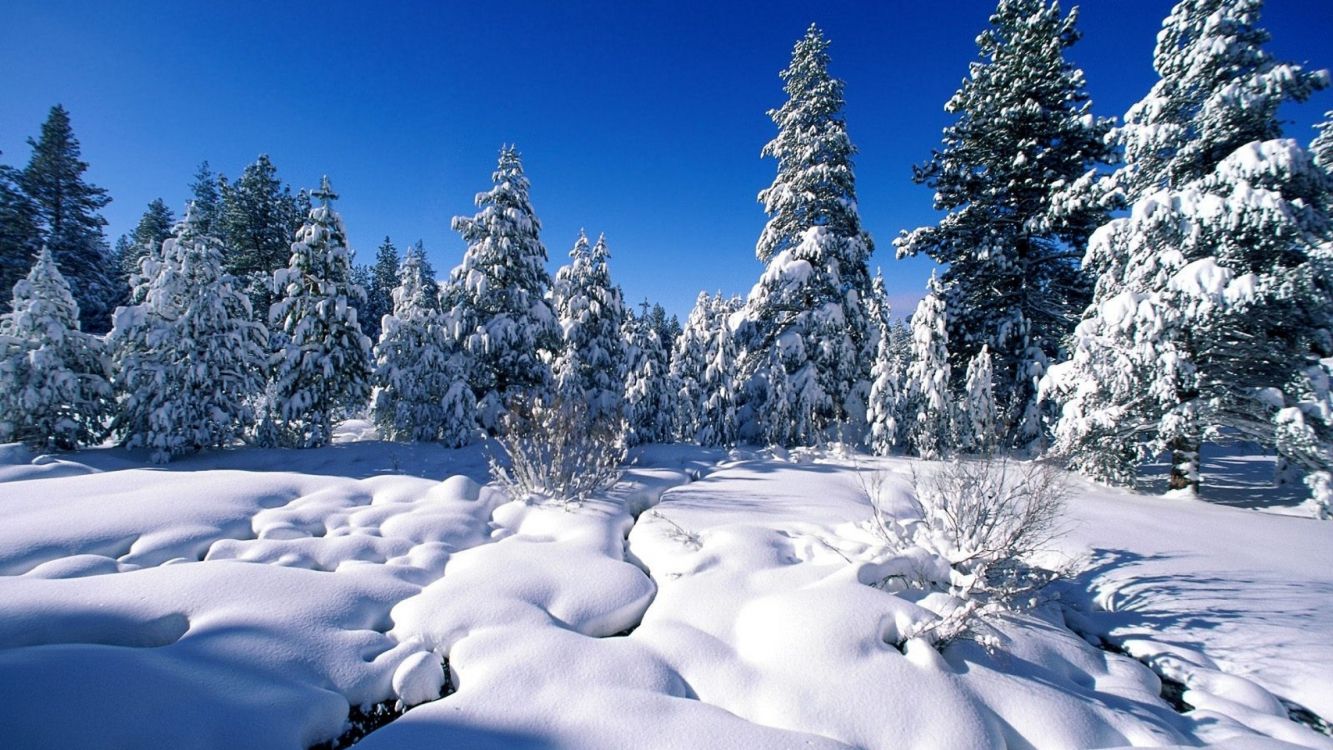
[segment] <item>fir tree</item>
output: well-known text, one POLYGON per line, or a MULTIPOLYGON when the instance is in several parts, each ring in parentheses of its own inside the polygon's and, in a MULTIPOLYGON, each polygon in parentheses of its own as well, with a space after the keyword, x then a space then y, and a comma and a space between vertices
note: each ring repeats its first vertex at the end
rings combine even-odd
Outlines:
MULTIPOLYGON (((40 251, 39 232, 35 206, 23 191, 21 184, 21 174, 7 165, 0 165, 0 290, 12 290, 14 285, 28 273, 32 258, 40 251)), ((4 306, 0 311, 7 311, 10 300, 6 295, 0 302, 4 306)))
POLYGON ((918 305, 911 322, 912 339, 910 363, 905 376, 903 406, 901 414, 910 448, 920 457, 928 459, 941 458, 951 447, 950 431, 952 408, 950 393, 950 372, 946 308, 941 287, 932 274, 927 294, 918 305))
POLYGON ((34 207, 39 238, 50 251, 68 282, 79 308, 82 329, 93 334, 109 330, 112 302, 118 294, 102 229, 106 222, 99 212, 111 201, 105 190, 83 181, 88 164, 81 160, 81 148, 72 130, 68 112, 57 104, 51 109, 38 140, 27 139, 34 153, 20 177, 20 184, 34 207))
POLYGON ((271 285, 272 272, 287 266, 290 254, 291 237, 302 225, 302 218, 309 214, 302 211, 301 199, 278 180, 276 169, 267 155, 260 155, 255 163, 248 165, 234 184, 219 178, 220 203, 215 231, 226 248, 226 270, 242 282, 255 310, 264 315, 275 298, 271 285))
POLYGON ((387 235, 378 249, 374 265, 370 268, 368 283, 366 284, 367 296, 364 313, 361 317, 364 332, 373 340, 378 340, 383 316, 393 313, 395 305, 393 293, 400 281, 399 276, 400 259, 397 249, 387 235))
POLYGON ((869 447, 876 455, 888 455, 899 443, 899 399, 903 366, 902 350, 896 347, 900 343, 895 337, 891 322, 891 313, 882 275, 874 277, 869 307, 871 321, 876 327, 876 356, 872 366, 867 418, 869 447))
MULTIPOLYGON (((768 266, 747 300, 745 320, 738 328, 744 348, 743 372, 746 380, 769 368, 776 348, 798 400, 794 440, 811 441, 864 420, 867 382, 874 347, 862 302, 870 293, 870 279, 866 264, 873 247, 867 233, 862 229, 857 209, 851 157, 854 152, 842 115, 843 83, 828 74, 828 43, 814 24, 795 46, 790 66, 781 74, 789 101, 769 113, 780 131, 762 153, 778 160, 778 172, 772 185, 758 195, 770 217, 757 243, 756 254, 768 266)), ((752 383, 747 392, 768 392, 769 388, 752 383)), ((765 412, 767 405, 752 405, 751 412, 765 412)))
POLYGON ((640 305, 641 315, 656 332, 659 340, 666 351, 669 360, 677 339, 683 330, 679 318, 675 315, 668 316, 663 306, 659 303, 650 304, 646 298, 640 305))
POLYGON ((137 304, 118 309, 109 341, 114 350, 115 382, 123 397, 116 425, 127 447, 149 449, 155 462, 208 447, 222 447, 242 436, 254 420, 253 406, 265 386, 267 334, 264 326, 254 321, 248 298, 235 287, 234 279, 223 272, 221 241, 204 233, 191 208, 161 248, 142 259, 132 295, 137 304))
POLYGON ((958 404, 958 410, 955 443, 961 451, 976 453, 989 453, 996 443, 997 435, 997 409, 993 389, 993 371, 989 348, 983 345, 982 349, 968 364, 963 395, 958 404))
POLYGON ((552 289, 553 306, 563 333, 563 347, 552 367, 558 388, 587 402, 589 419, 618 421, 624 395, 626 356, 621 330, 626 316, 619 289, 611 281, 608 265, 609 253, 603 236, 590 251, 586 235, 581 232, 570 255, 572 261, 558 271, 552 289))
POLYGON ((335 419, 344 405, 365 403, 370 391, 370 343, 358 324, 357 305, 364 303, 364 289, 350 283, 351 259, 341 218, 330 206, 336 198, 325 176, 319 191, 311 195, 321 203, 313 208, 291 247, 290 265, 273 273, 273 293, 279 297, 270 314, 270 325, 282 333, 285 341, 273 358, 273 381, 270 391, 271 429, 280 443, 300 447, 314 447, 330 443, 335 419))
POLYGON ((1105 140, 1111 121, 1092 117, 1082 71, 1066 61, 1064 54, 1078 39, 1076 10, 1063 16, 1058 3, 1042 0, 1002 0, 977 41, 981 57, 945 108, 958 119, 944 130, 943 148, 926 164, 914 169, 914 181, 935 189, 935 208, 948 213, 938 224, 903 233, 896 241, 899 257, 924 254, 949 267, 945 273, 952 368, 958 373, 986 345, 993 354, 998 398, 1006 407, 1004 430, 1010 443, 1023 447, 1040 439, 1043 431, 1036 396, 1036 381, 1061 351, 1061 345, 1090 298, 1090 284, 1077 265, 1088 237, 1107 216, 1101 205, 1087 202, 1072 210, 1061 193, 1112 154, 1105 140))
POLYGON ((203 161, 197 169, 190 187, 192 197, 191 204, 192 221, 201 235, 212 237, 218 237, 221 231, 219 220, 222 208, 221 203, 222 199, 219 184, 219 177, 212 172, 208 161, 203 161))
POLYGON ((626 357, 625 405, 626 437, 628 444, 667 442, 673 438, 673 426, 675 382, 671 379, 669 357, 652 316, 626 317, 623 329, 626 357))
POLYGON ((540 396, 550 387, 551 375, 543 355, 560 349, 560 330, 546 296, 551 280, 545 269, 547 253, 539 238, 540 224, 529 200, 529 186, 518 152, 510 146, 502 149, 491 189, 475 197, 479 212, 472 217, 455 217, 453 227, 468 244, 462 263, 452 272, 446 294, 450 313, 464 350, 471 358, 469 380, 478 401, 479 422, 489 433, 495 434, 502 428, 501 418, 510 399, 523 395, 540 396))
POLYGON ((704 372, 708 364, 707 348, 712 322, 712 300, 707 293, 701 291, 673 348, 670 367, 670 380, 676 388, 674 399, 674 431, 676 439, 684 441, 695 441, 701 425, 701 411, 704 400, 704 372))
POLYGON ((107 381, 108 368, 100 338, 80 331, 78 306, 50 251, 43 247, 27 276, 14 285, 10 311, 0 316, 0 415, 0 442, 19 441, 39 450, 68 449, 99 442, 105 434, 105 423, 111 408, 111 388, 107 381))
POLYGON ((162 199, 158 198, 148 204, 147 208, 125 246, 117 244, 118 278, 122 287, 128 287, 130 277, 138 272, 140 261, 149 251, 158 248, 164 241, 172 236, 176 222, 173 214, 162 199))
POLYGON ((724 299, 720 293, 711 298, 704 344, 704 365, 698 384, 703 399, 699 407, 699 426, 694 438, 701 446, 728 446, 737 442, 741 426, 738 415, 739 399, 739 386, 736 374, 739 354, 736 336, 729 322, 730 317, 742 308, 739 298, 724 299))
POLYGON ((471 443, 475 429, 475 399, 465 380, 465 363, 461 354, 450 349, 445 320, 433 271, 419 243, 408 250, 399 270, 399 284, 392 290, 393 308, 386 317, 376 349, 376 387, 372 399, 374 420, 386 439, 407 441, 439 441, 452 448, 471 443))

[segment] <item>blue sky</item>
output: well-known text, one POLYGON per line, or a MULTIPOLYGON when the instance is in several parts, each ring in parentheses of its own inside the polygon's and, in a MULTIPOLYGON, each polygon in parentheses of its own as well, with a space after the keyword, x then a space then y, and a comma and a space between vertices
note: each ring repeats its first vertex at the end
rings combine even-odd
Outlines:
MULTIPOLYGON (((337 190, 352 244, 365 261, 386 233, 401 246, 421 238, 441 275, 461 258, 464 243, 448 228, 451 216, 471 213, 474 193, 486 189, 500 144, 516 143, 524 155, 553 268, 563 261, 580 227, 608 235, 613 273, 632 302, 651 297, 684 316, 700 289, 744 294, 761 271, 752 251, 765 217, 754 196, 772 180, 776 164, 758 155, 775 130, 765 111, 784 101, 778 74, 808 22, 818 22, 832 42, 832 72, 846 81, 847 121, 856 145, 860 205, 898 313, 909 314, 933 266, 927 259, 894 260, 891 241, 901 230, 934 221, 930 189, 911 183, 911 166, 928 158, 949 118, 942 109, 975 58, 974 38, 985 26, 993 0, 938 2, 527 2, 122 3, 10 0, 0 5, 0 161, 21 166, 51 104, 69 108, 94 182, 110 190, 108 238, 130 230, 149 201, 162 196, 178 213, 200 160, 233 177, 264 151, 294 187, 313 187, 326 172, 337 190)), ((1070 57, 1084 68, 1097 114, 1118 116, 1152 85, 1151 49, 1170 0, 1092 0, 1081 7, 1083 38, 1070 57)), ((1333 66, 1329 0, 1271 0, 1263 15, 1275 55, 1318 67, 1333 66)), ((1308 103, 1284 109, 1289 134, 1305 140, 1333 97, 1327 90, 1308 103)))

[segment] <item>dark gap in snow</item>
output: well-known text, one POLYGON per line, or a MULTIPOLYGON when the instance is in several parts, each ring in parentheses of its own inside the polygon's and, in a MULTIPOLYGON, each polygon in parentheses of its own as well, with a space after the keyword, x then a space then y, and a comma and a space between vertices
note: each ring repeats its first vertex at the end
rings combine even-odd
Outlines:
MULTIPOLYGON (((311 746, 308 750, 341 750, 353 746, 371 733, 385 726, 400 717, 413 707, 400 706, 396 699, 390 699, 367 707, 353 706, 349 712, 347 729, 337 737, 311 746)), ((453 684, 448 659, 444 658, 443 663, 444 681, 438 699, 442 699, 454 693, 456 689, 453 684)))
POLYGON ((1105 651, 1123 656, 1137 661, 1155 673, 1158 677, 1161 685, 1160 694, 1161 698, 1177 712, 1183 714, 1196 708, 1184 700, 1183 695, 1188 688, 1185 684, 1163 674, 1152 668, 1150 664, 1143 660, 1139 659, 1117 644, 1097 636, 1092 636, 1074 631, 1089 642, 1105 651))
POLYGON ((1277 698, 1286 710, 1290 719, 1294 722, 1301 724, 1322 735, 1333 737, 1333 724, 1312 711, 1294 702, 1281 698, 1277 698))

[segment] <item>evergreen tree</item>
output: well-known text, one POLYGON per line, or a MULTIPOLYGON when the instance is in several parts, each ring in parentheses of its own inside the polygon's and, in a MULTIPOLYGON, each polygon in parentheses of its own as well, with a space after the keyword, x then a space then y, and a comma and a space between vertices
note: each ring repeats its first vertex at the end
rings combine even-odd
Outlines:
POLYGON ((1075 332, 1073 357, 1053 370, 1044 387, 1063 407, 1055 446, 1076 468, 1105 481, 1131 483, 1141 460, 1171 452, 1171 489, 1196 490, 1200 481, 1199 452, 1204 436, 1223 434, 1275 447, 1283 457, 1309 469, 1328 469, 1329 409, 1324 362, 1333 351, 1333 281, 1328 260, 1333 257, 1333 235, 1327 213, 1329 181, 1294 140, 1279 139, 1244 145, 1204 177, 1139 199, 1129 216, 1111 221, 1093 237, 1089 257, 1121 259, 1098 283, 1097 297, 1075 332))
POLYGON ((665 310, 661 304, 650 304, 646 298, 640 305, 642 312, 641 317, 647 320, 649 325, 656 331, 659 340, 666 351, 669 360, 676 341, 682 331, 682 326, 678 317, 674 315, 668 316, 665 310))
MULTIPOLYGON (((777 348, 797 400, 795 441, 814 441, 844 426, 858 426, 864 421, 868 373, 874 349, 863 301, 871 293, 867 261, 873 246, 858 217, 851 157, 854 152, 842 115, 843 82, 828 76, 828 43, 814 24, 794 47, 791 65, 781 73, 789 101, 769 113, 780 131, 762 152, 778 160, 778 172, 772 185, 758 195, 770 218, 757 243, 756 254, 768 266, 747 300, 745 320, 737 327, 745 348, 741 368, 747 380, 768 369, 777 348)), ((752 393, 771 390, 762 384, 750 384, 745 390, 752 393)), ((766 405, 752 405, 751 412, 765 412, 766 405)))
POLYGON ((563 333, 563 347, 552 367, 557 387, 587 402, 589 419, 618 421, 624 396, 626 365, 625 343, 621 335, 625 314, 620 290, 611 281, 608 265, 609 253, 603 236, 590 251, 586 235, 581 231, 570 256, 572 262, 558 270, 552 289, 552 303, 563 333))
POLYGON ((694 442, 701 427, 702 407, 704 400, 704 372, 708 365, 707 347, 712 323, 712 300, 707 293, 701 291, 674 346, 670 366, 670 379, 677 389, 674 398, 674 432, 677 440, 694 442))
POLYGON ((699 426, 694 441, 707 446, 728 446, 737 442, 741 425, 738 417, 739 387, 736 375, 739 352, 735 334, 729 322, 730 317, 740 309, 743 303, 737 298, 726 299, 719 293, 711 299, 704 345, 704 365, 698 385, 702 396, 699 412, 699 426))
POLYGON ((40 239, 50 251, 68 282, 80 310, 82 330, 92 333, 102 333, 109 329, 112 302, 118 294, 102 229, 106 222, 99 212, 111 201, 105 190, 83 181, 88 164, 81 160, 81 148, 72 130, 68 112, 58 104, 51 109, 38 140, 27 139, 33 151, 31 159, 19 178, 22 189, 32 203, 40 239))
POLYGON ((932 274, 926 296, 920 301, 911 321, 912 340, 910 361, 903 384, 904 394, 902 416, 909 446, 918 456, 928 459, 941 458, 951 447, 950 431, 952 408, 950 393, 950 371, 946 309, 943 290, 932 274))
POLYGON ((994 447, 997 437, 997 409, 993 389, 993 371, 989 348, 983 345, 981 351, 968 363, 963 397, 959 399, 955 443, 961 451, 986 454, 994 447))
POLYGON ((1325 113, 1325 119, 1316 126, 1317 132, 1316 138, 1311 142, 1309 150, 1315 164, 1329 173, 1333 175, 1333 110, 1325 113))
POLYGON ((899 394, 902 376, 902 350, 898 348, 891 322, 891 314, 882 275, 877 275, 873 280, 872 293, 870 300, 870 318, 876 329, 876 355, 871 372, 871 385, 868 402, 868 445, 876 455, 888 455, 899 443, 899 394))
POLYGON ((167 239, 173 236, 176 220, 162 198, 150 202, 135 229, 123 247, 118 241, 114 255, 117 259, 118 280, 122 289, 127 289, 130 283, 129 279, 138 272, 141 259, 151 250, 157 248, 167 239))
MULTIPOLYGON (((39 234, 35 206, 23 191, 21 184, 21 174, 7 165, 0 165, 0 290, 12 290, 14 285, 28 273, 32 258, 40 251, 39 234)), ((0 312, 7 311, 10 300, 6 296, 0 303, 4 305, 0 312)))
POLYGON ((211 237, 218 237, 222 229, 219 220, 222 208, 219 177, 212 172, 208 161, 203 161, 197 169, 190 187, 192 197, 191 206, 193 222, 200 234, 211 237))
POLYGON ((302 211, 302 199, 281 183, 274 166, 267 155, 260 155, 255 163, 248 165, 234 184, 219 178, 220 205, 218 210, 216 232, 226 248, 225 269, 242 282, 255 310, 264 315, 275 300, 271 282, 273 271, 286 267, 289 259, 292 235, 302 226, 302 218, 309 214, 302 211))
POLYGON ((543 355, 560 349, 560 330, 546 296, 551 280, 545 269, 547 253, 539 238, 540 224, 529 200, 529 185, 517 150, 508 146, 501 151, 491 190, 477 195, 478 213, 472 217, 455 217, 453 227, 468 244, 462 263, 452 272, 446 294, 450 313, 464 349, 471 359, 469 381, 478 400, 479 423, 491 434, 498 433, 508 400, 521 395, 541 396, 550 387, 551 373, 543 355))
POLYGON ((60 449, 65 450, 99 442, 105 433, 105 422, 110 410, 111 389, 107 381, 107 362, 100 338, 80 331, 78 306, 50 251, 43 247, 26 277, 15 283, 10 311, 0 316, 0 419, 0 442, 18 441, 40 450, 60 449))
POLYGON ((155 462, 208 447, 222 447, 242 436, 254 420, 253 405, 265 386, 267 333, 263 325, 254 321, 248 298, 235 287, 234 279, 223 272, 221 241, 204 233, 191 208, 160 249, 142 258, 132 297, 137 304, 118 309, 109 341, 113 349, 115 380, 123 399, 116 425, 127 447, 149 449, 155 462))
POLYGON ((364 290, 350 282, 351 258, 341 217, 330 206, 336 198, 325 176, 319 191, 311 195, 321 203, 313 208, 291 247, 290 264, 273 273, 273 293, 280 296, 270 312, 270 325, 282 333, 285 340, 273 358, 273 380, 270 392, 272 425, 264 431, 273 433, 281 444, 312 448, 330 442, 336 414, 347 404, 364 403, 369 395, 371 370, 370 343, 359 327, 357 306, 364 303, 364 290))
POLYGON ((397 249, 387 235, 378 249, 375 262, 369 271, 369 279, 366 285, 367 295, 364 313, 361 317, 364 332, 373 340, 377 340, 380 333, 383 315, 392 314, 395 304, 393 297, 394 290, 399 284, 399 273, 400 259, 397 249))
POLYGON ((949 267, 945 273, 952 366, 957 373, 985 346, 993 353, 998 399, 1007 406, 1003 428, 1010 443, 1023 447, 1040 439, 1043 431, 1036 396, 1036 381, 1061 352, 1061 343, 1090 299, 1090 284, 1077 265, 1089 235, 1107 216, 1097 203, 1069 204, 1061 195, 1097 164, 1112 159, 1105 139, 1111 121, 1092 117, 1082 72, 1063 57, 1078 38, 1076 10, 1063 16, 1058 3, 1045 0, 1001 0, 977 42, 981 57, 945 108, 958 119, 944 130, 943 146, 927 164, 914 168, 914 181, 935 189, 935 209, 949 212, 938 224, 903 233, 896 241, 899 257, 922 253, 949 267))
POLYGON ((1125 163, 1112 182, 1133 202, 1160 188, 1177 188, 1208 175, 1220 162, 1246 143, 1275 139, 1282 134, 1276 110, 1285 101, 1303 101, 1328 83, 1327 71, 1309 72, 1294 64, 1278 62, 1262 48, 1270 36, 1258 26, 1262 0, 1180 0, 1163 23, 1154 52, 1153 67, 1161 77, 1148 94, 1125 114, 1124 125, 1114 132, 1114 140, 1123 146, 1125 163))
POLYGON ((452 448, 471 443, 475 429, 475 399, 465 380, 465 363, 461 354, 450 349, 445 319, 433 271, 419 243, 408 250, 399 270, 399 284, 392 290, 393 308, 386 317, 376 349, 376 386, 372 399, 374 420, 386 439, 407 441, 439 441, 452 448))
POLYGON ((628 444, 667 442, 673 438, 673 426, 675 383, 671 380, 669 357, 654 321, 650 316, 636 316, 628 315, 623 328, 626 357, 625 405, 626 437, 628 444))

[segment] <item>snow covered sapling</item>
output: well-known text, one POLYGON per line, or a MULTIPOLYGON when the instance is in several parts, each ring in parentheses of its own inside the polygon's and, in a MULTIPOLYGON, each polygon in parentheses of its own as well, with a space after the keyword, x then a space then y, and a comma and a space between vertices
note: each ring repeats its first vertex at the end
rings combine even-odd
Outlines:
POLYGON ((613 486, 620 477, 620 466, 626 455, 622 424, 619 420, 593 419, 585 400, 558 393, 547 398, 519 398, 511 401, 505 414, 502 434, 497 440, 507 456, 507 463, 491 455, 489 462, 491 476, 516 501, 546 500, 567 505, 577 505, 593 493, 613 486))
POLYGON ((393 310, 382 321, 383 327, 376 349, 376 386, 372 399, 373 418, 383 437, 393 440, 414 441, 439 441, 450 447, 466 445, 472 440, 475 429, 475 398, 465 380, 465 364, 462 354, 452 345, 433 272, 419 243, 409 250, 399 272, 399 284, 392 290, 393 310))
POLYGON ((270 411, 279 442, 294 447, 314 447, 330 443, 335 419, 346 403, 364 403, 369 396, 371 376, 370 340, 360 331, 356 306, 364 301, 364 290, 350 282, 350 254, 341 217, 330 207, 336 196, 325 177, 319 191, 311 195, 321 203, 313 208, 291 247, 290 265, 273 273, 273 291, 280 297, 270 311, 271 326, 283 333, 285 340, 274 356, 270 411))
POLYGON ((906 432, 909 448, 919 456, 928 459, 939 458, 952 449, 951 425, 953 408, 950 390, 950 371, 945 306, 941 287, 932 274, 928 287, 928 292, 918 305, 911 322, 912 339, 910 360, 904 380, 900 416, 906 432))
POLYGON ((100 441, 105 434, 112 393, 108 380, 108 363, 100 338, 80 331, 78 306, 49 249, 43 247, 27 276, 14 285, 11 310, 0 317, 0 442, 18 441, 40 450, 66 450, 100 441))
POLYGON ((887 455, 899 444, 900 392, 903 370, 904 352, 899 349, 890 318, 890 313, 882 275, 877 275, 873 282, 873 291, 868 306, 878 334, 875 357, 871 372, 871 384, 867 406, 868 442, 870 448, 876 455, 887 455))
POLYGON ((590 250, 586 235, 581 231, 570 254, 571 262, 557 271, 550 298, 562 332, 562 347, 552 366, 557 388, 573 397, 586 399, 592 419, 619 418, 624 397, 625 345, 621 332, 626 313, 619 288, 612 283, 608 267, 609 251, 603 236, 590 250))
POLYGON ((961 451, 973 453, 989 453, 997 444, 997 413, 993 387, 991 358, 988 346, 983 345, 982 349, 968 364, 965 382, 965 392, 959 402, 955 430, 955 443, 961 451))
POLYGON ((639 316, 629 316, 623 326, 623 336, 625 343, 627 371, 625 386, 625 416, 627 424, 627 442, 631 445, 656 442, 669 442, 673 436, 674 397, 677 389, 670 372, 668 351, 661 340, 658 327, 647 314, 639 316))
POLYGON ((883 476, 864 478, 863 488, 875 514, 871 525, 886 542, 894 555, 879 564, 878 586, 893 593, 909 592, 937 615, 902 633, 902 641, 923 637, 938 647, 961 637, 977 638, 987 645, 986 620, 1001 612, 1031 606, 1038 592, 1065 571, 1033 567, 1032 556, 1049 550, 1052 543, 1063 534, 1067 489, 1059 471, 1045 463, 989 459, 951 461, 933 470, 914 474, 909 510, 889 513, 881 506, 886 483, 883 476), (935 592, 947 597, 928 597, 935 592))

